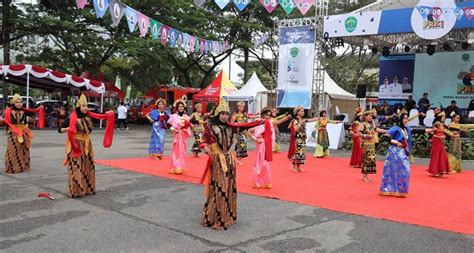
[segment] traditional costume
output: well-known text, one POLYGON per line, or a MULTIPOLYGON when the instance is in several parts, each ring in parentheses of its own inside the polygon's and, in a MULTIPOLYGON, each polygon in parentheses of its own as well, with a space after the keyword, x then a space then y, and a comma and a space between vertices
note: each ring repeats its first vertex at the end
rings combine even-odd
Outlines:
MULTIPOLYGON (((164 147, 165 139, 166 135, 167 123, 170 117, 168 113, 164 111, 160 111, 159 109, 155 109, 147 114, 147 118, 153 123, 151 131, 151 136, 149 146, 149 156, 159 158, 157 159, 162 159, 164 151, 164 147)), ((162 99, 158 99, 156 103, 157 107, 159 103, 163 103, 163 107, 166 107, 166 102, 162 99)))
POLYGON ((43 129, 45 121, 45 113, 43 105, 37 109, 28 109, 23 107, 19 108, 15 107, 15 103, 23 103, 23 99, 16 93, 11 100, 12 106, 5 109, 3 118, 7 128, 7 144, 5 158, 5 166, 4 173, 20 173, 30 171, 30 157, 31 139, 34 137, 28 125, 28 117, 32 116, 38 113, 38 127, 43 129))
POLYGON ((210 153, 205 172, 202 181, 206 183, 206 202, 202 211, 201 218, 201 224, 218 230, 226 229, 230 226, 234 224, 237 218, 237 199, 236 176, 236 167, 234 159, 231 154, 231 147, 234 143, 234 135, 239 132, 263 123, 258 121, 250 123, 238 123, 222 122, 219 118, 220 112, 229 114, 229 107, 226 101, 222 100, 215 110, 215 115, 209 122, 205 129, 203 145, 207 145, 210 153))
MULTIPOLYGON (((445 146, 445 134, 446 130, 444 125, 441 121, 437 121, 433 123, 434 128, 430 131, 433 135, 431 139, 432 147, 431 149, 430 160, 428 171, 432 176, 443 176, 441 175, 450 172, 450 166, 447 152, 445 146)), ((436 114, 440 117, 444 116, 444 112, 436 114)))
MULTIPOLYGON (((247 152, 247 148, 246 133, 245 131, 238 133, 236 146, 235 147, 236 153, 236 157, 239 158, 244 158, 248 156, 247 152)), ((243 113, 238 112, 234 114, 233 119, 232 121, 236 123, 247 123, 249 118, 247 114, 248 113, 242 112, 243 113)), ((244 102, 241 101, 236 104, 239 106, 245 106, 244 102)))
MULTIPOLYGON (((353 142, 352 143, 352 152, 351 156, 350 165, 356 168, 361 168, 362 166, 363 151, 362 146, 362 140, 359 132, 359 128, 362 123, 358 121, 354 121, 351 126, 350 129, 350 134, 351 132, 353 142)), ((360 113, 360 116, 362 116, 362 113, 360 113)))
POLYGON ((115 117, 114 112, 109 111, 104 114, 93 113, 90 111, 84 113, 80 111, 81 106, 87 106, 87 98, 82 94, 76 104, 76 108, 65 121, 58 131, 61 133, 63 129, 67 129, 68 138, 66 144, 66 159, 64 163, 68 168, 68 188, 67 195, 73 198, 96 193, 94 154, 91 139, 91 132, 93 128, 93 123, 92 118, 102 120, 106 120, 106 126, 103 143, 103 146, 107 148, 112 145, 115 122, 115 117))
POLYGON ((185 158, 187 150, 187 139, 191 136, 190 129, 190 120, 184 111, 179 113, 178 108, 179 104, 181 104, 186 108, 185 103, 186 99, 182 98, 175 101, 174 106, 176 113, 172 114, 169 119, 167 123, 171 125, 171 129, 173 132, 174 137, 173 138, 171 158, 171 168, 169 172, 172 174, 182 174, 185 169, 185 158))
MULTIPOLYGON (((194 137, 194 143, 191 149, 191 150, 197 157, 198 153, 202 152, 200 145, 202 142, 204 131, 205 124, 207 124, 207 117, 206 115, 196 111, 191 116, 191 126, 194 137)), ((202 103, 198 103, 194 105, 196 109, 200 107, 202 108, 202 103)))
MULTIPOLYGON (((377 127, 370 122, 364 120, 359 129, 362 135, 362 147, 363 151, 362 168, 361 173, 364 175, 372 174, 376 174, 376 160, 375 145, 378 141, 377 127)), ((372 114, 372 111, 365 111, 364 116, 372 114)))
POLYGON ((448 157, 449 162, 451 171, 455 173, 460 173, 462 170, 462 146, 461 131, 472 129, 474 128, 474 124, 461 124, 453 122, 448 126, 448 130, 447 134, 451 137, 451 148, 448 157))
POLYGON ((330 154, 329 147, 330 145, 329 138, 327 130, 327 124, 330 123, 338 123, 338 121, 328 120, 327 117, 322 117, 316 122, 315 129, 316 131, 317 129, 317 145, 314 154, 315 157, 321 158, 325 156, 329 156, 330 154))

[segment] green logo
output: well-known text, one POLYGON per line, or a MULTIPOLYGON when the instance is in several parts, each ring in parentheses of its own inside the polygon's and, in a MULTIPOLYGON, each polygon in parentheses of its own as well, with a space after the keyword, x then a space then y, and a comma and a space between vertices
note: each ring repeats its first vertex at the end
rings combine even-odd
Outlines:
POLYGON ((470 55, 467 53, 466 53, 462 55, 462 60, 464 61, 468 61, 470 59, 470 55))
POLYGON ((356 18, 351 16, 352 17, 348 17, 345 21, 345 27, 346 31, 349 31, 347 32, 352 33, 357 27, 358 22, 356 18))
POLYGON ((298 48, 296 47, 294 47, 290 49, 290 55, 294 58, 296 58, 298 54, 298 48))

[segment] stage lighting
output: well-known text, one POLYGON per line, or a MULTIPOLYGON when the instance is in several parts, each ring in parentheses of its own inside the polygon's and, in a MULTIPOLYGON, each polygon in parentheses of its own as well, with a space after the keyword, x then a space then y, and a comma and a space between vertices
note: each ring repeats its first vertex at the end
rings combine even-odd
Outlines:
POLYGON ((335 42, 337 47, 344 47, 344 42, 343 38, 336 38, 335 42))
POLYGON ((375 55, 378 53, 378 48, 377 47, 373 47, 371 50, 372 54, 375 55))
POLYGON ((461 47, 463 50, 467 50, 470 46, 471 45, 467 42, 463 42, 461 45, 461 47))
POLYGON ((390 51, 389 47, 384 47, 382 51, 382 55, 385 57, 391 56, 390 55, 390 51))
POLYGON ((435 46, 433 45, 428 45, 427 47, 427 51, 426 51, 429 56, 430 54, 430 56, 434 54, 436 50, 435 46))
POLYGON ((404 48, 404 52, 408 53, 408 51, 409 53, 411 49, 407 44, 404 48))
POLYGON ((443 45, 443 50, 446 51, 452 51, 452 47, 447 43, 446 43, 444 44, 443 45))

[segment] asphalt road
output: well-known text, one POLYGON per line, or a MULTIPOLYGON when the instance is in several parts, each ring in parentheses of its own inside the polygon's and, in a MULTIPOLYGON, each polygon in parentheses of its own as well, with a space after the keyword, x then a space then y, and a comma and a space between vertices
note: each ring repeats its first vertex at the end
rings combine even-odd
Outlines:
MULTIPOLYGON (((199 186, 131 172, 101 167, 97 167, 97 194, 79 199, 70 199, 65 194, 67 183, 66 169, 61 164, 64 158, 64 148, 65 136, 49 130, 36 131, 31 154, 32 172, 15 175, 0 174, 0 252, 200 252, 204 251, 287 252, 473 252, 474 240, 472 236, 333 211, 278 200, 238 194, 238 222, 227 231, 216 231, 201 226, 199 222, 201 209, 204 203, 203 188, 199 186), (57 199, 51 200, 37 197, 38 192, 49 192, 57 199)), ((102 131, 95 131, 93 137, 96 159, 146 156, 149 137, 149 128, 145 126, 132 126, 131 131, 117 131, 113 147, 109 149, 101 148, 102 131)), ((6 140, 2 130, 0 152, 2 166, 6 140)), ((332 152, 337 156, 347 156, 348 152, 332 152)), ((466 163, 466 167, 473 168, 472 163, 466 163)), ((417 160, 423 164, 427 160, 417 160)))

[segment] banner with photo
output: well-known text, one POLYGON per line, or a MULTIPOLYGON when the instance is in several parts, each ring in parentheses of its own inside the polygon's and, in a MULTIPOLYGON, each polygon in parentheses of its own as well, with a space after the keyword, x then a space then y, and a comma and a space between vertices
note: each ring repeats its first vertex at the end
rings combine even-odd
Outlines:
POLYGON ((415 54, 415 65, 414 78, 416 85, 412 94, 417 101, 426 92, 431 103, 435 106, 441 106, 445 107, 449 106, 452 100, 456 100, 458 108, 467 108, 471 100, 474 99, 474 51, 461 51, 457 52, 438 52, 431 56, 424 54, 415 54))
POLYGON ((312 96, 314 55, 315 49, 315 30, 310 26, 305 26, 301 27, 283 28, 280 31, 280 43, 279 48, 278 71, 277 102, 277 107, 290 108, 298 106, 302 106, 306 109, 310 109, 312 96))
POLYGON ((379 81, 378 98, 381 100, 388 100, 389 102, 400 102, 400 100, 406 100, 410 94, 412 95, 414 85, 414 77, 415 55, 393 55, 386 57, 380 56, 380 64, 379 81))

